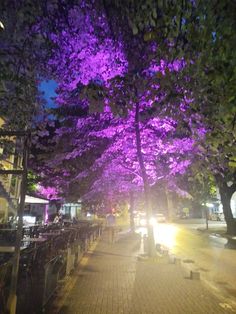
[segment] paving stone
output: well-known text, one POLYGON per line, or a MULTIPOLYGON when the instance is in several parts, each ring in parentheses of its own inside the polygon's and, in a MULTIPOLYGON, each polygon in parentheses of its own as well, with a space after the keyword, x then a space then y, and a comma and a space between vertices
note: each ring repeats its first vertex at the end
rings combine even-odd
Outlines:
POLYGON ((57 308, 57 304, 62 304, 59 299, 55 300, 53 307, 49 309, 48 314, 60 313, 61 314, 155 314, 187 314, 191 313, 202 314, 213 314, 236 313, 236 309, 222 307, 222 301, 217 298, 201 281, 195 281, 191 280, 184 275, 184 271, 180 265, 171 264, 165 259, 161 259, 146 261, 137 261, 138 249, 137 244, 139 240, 137 237, 128 235, 124 236, 114 244, 109 244, 105 233, 102 238, 94 251, 88 253, 89 258, 88 263, 76 274, 77 278, 73 287, 70 291, 67 291, 63 306, 57 308))

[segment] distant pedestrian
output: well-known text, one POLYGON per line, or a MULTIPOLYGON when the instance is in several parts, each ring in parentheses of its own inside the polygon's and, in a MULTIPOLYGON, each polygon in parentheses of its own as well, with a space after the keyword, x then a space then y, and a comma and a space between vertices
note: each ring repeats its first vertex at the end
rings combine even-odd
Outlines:
POLYGON ((185 218, 189 218, 189 208, 188 207, 184 207, 183 210, 184 219, 185 218))
POLYGON ((53 222, 54 224, 58 224, 59 222, 59 216, 57 213, 56 216, 54 218, 53 222))
POLYGON ((109 243, 114 243, 115 237, 116 220, 116 218, 114 214, 114 213, 110 212, 112 213, 110 213, 106 216, 106 220, 108 232, 108 235, 109 243))

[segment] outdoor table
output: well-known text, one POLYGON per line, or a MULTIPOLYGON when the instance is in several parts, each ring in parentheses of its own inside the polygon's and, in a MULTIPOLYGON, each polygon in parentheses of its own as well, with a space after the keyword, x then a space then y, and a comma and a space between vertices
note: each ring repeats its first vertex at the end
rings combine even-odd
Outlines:
POLYGON ((48 238, 53 237, 57 237, 61 235, 61 232, 43 232, 38 235, 42 237, 45 238, 43 237, 48 238))
POLYGON ((39 237, 41 238, 23 238, 22 241, 25 242, 31 242, 38 243, 47 241, 47 238, 39 237))
POLYGON ((44 237, 57 236, 61 235, 61 232, 43 232, 45 233, 40 233, 40 236, 44 237))
MULTIPOLYGON (((13 246, 0 246, 0 253, 14 253, 15 251, 15 247, 13 246)), ((20 248, 21 251, 25 249, 25 247, 23 246, 21 247, 20 248)))
POLYGON ((17 231, 17 229, 13 228, 2 228, 4 229, 0 229, 0 233, 2 231, 17 231))
POLYGON ((22 241, 24 245, 24 247, 27 247, 27 244, 34 244, 34 246, 35 248, 37 244, 41 244, 48 240, 47 238, 42 238, 44 237, 38 238, 31 238, 27 237, 29 238, 24 238, 20 241, 22 241))
POLYGON ((66 234, 67 232, 67 234, 72 232, 72 230, 70 229, 65 228, 67 229, 62 229, 61 232, 61 234, 66 234))
MULTIPOLYGON (((0 231, 17 231, 17 228, 0 228, 0 231)), ((28 229, 36 226, 23 226, 22 229, 28 229)))
POLYGON ((77 235, 79 232, 79 228, 70 226, 69 227, 65 227, 64 231, 70 231, 72 233, 77 235))
POLYGON ((47 236, 58 236, 63 234, 64 233, 70 232, 70 230, 65 229, 61 229, 57 231, 47 232, 41 232, 40 234, 42 237, 47 236))

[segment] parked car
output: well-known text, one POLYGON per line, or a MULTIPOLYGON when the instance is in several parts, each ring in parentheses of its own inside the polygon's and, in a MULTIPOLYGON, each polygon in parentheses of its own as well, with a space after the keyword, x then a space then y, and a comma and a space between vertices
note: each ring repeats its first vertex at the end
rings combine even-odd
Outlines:
POLYGON ((166 221, 166 216, 165 218, 164 214, 160 213, 158 213, 154 215, 155 220, 156 218, 157 223, 165 223, 166 221))
MULTIPOLYGON (((139 227, 143 227, 147 226, 147 217, 146 213, 142 212, 135 217, 135 225, 139 227)), ((151 225, 155 225, 157 223, 162 223, 166 222, 166 217, 161 213, 156 213, 158 214, 153 214, 153 215, 150 219, 150 223, 151 225)))
POLYGON ((218 221, 224 221, 225 219, 224 215, 225 214, 221 213, 215 212, 217 213, 213 213, 209 215, 209 220, 218 221))

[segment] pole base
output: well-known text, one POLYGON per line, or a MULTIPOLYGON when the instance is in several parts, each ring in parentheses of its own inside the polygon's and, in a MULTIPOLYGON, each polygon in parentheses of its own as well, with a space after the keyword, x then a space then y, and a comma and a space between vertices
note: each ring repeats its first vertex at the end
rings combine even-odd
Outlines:
POLYGON ((7 302, 7 308, 9 312, 9 314, 15 314, 16 312, 17 296, 15 295, 10 295, 7 302))

